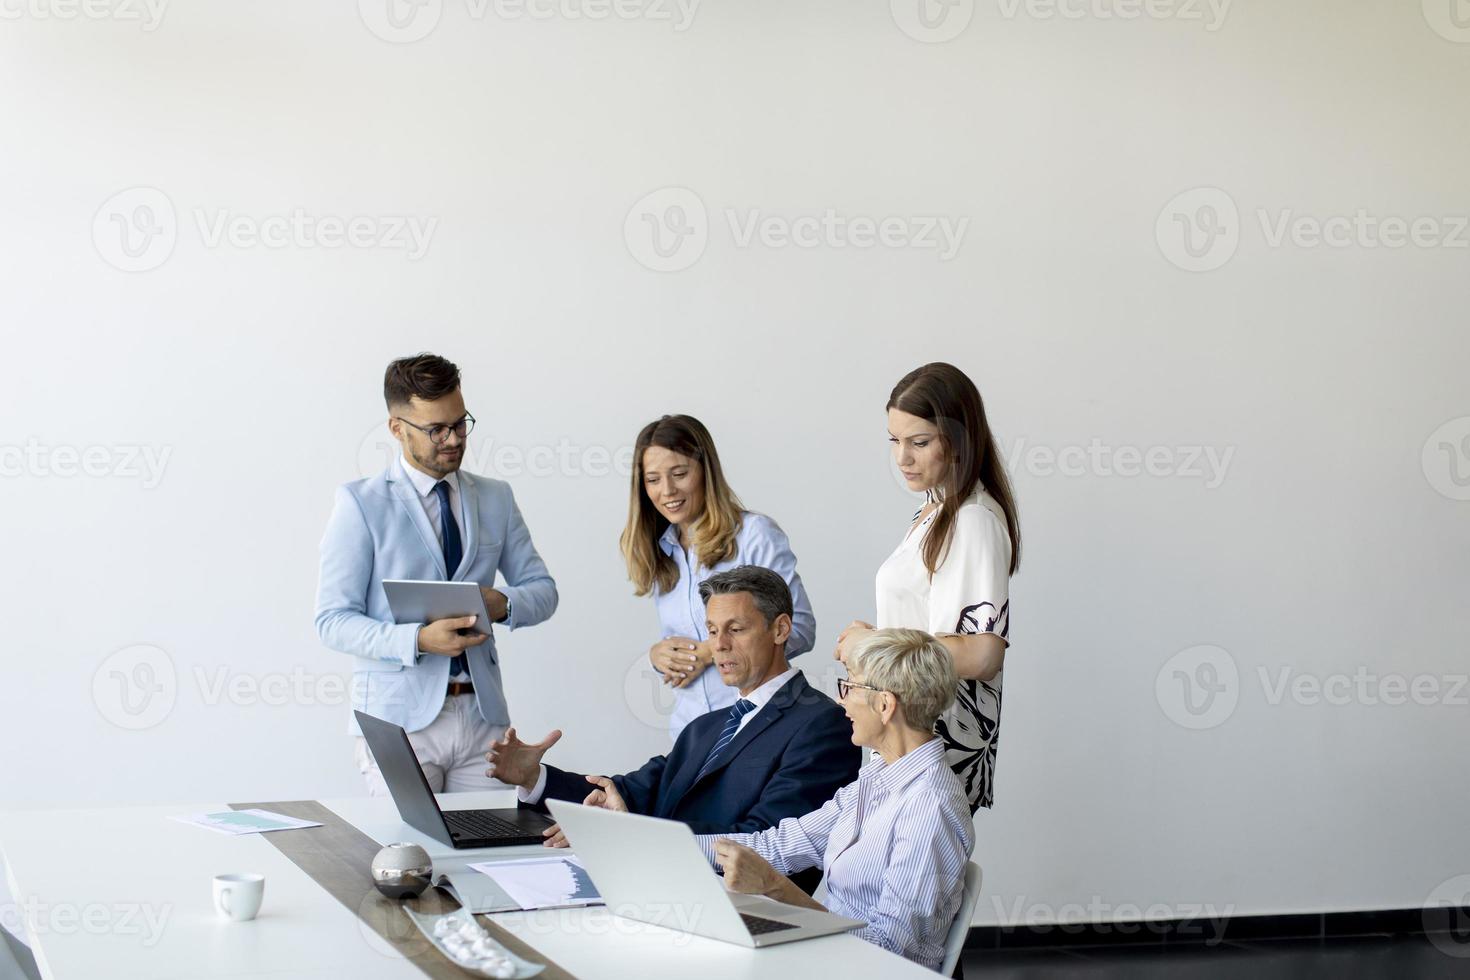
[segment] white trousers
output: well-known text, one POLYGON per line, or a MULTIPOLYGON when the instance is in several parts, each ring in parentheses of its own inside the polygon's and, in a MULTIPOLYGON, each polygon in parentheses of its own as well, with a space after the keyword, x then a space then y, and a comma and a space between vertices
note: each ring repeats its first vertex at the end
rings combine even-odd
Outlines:
MULTIPOLYGON (((506 728, 488 723, 481 716, 474 694, 468 693, 445 698, 442 710, 425 729, 408 733, 410 743, 432 790, 437 793, 510 789, 507 784, 485 775, 489 765, 485 757, 491 743, 504 735, 506 728)), ((355 736, 355 758, 371 796, 388 796, 386 783, 362 736, 355 736)))

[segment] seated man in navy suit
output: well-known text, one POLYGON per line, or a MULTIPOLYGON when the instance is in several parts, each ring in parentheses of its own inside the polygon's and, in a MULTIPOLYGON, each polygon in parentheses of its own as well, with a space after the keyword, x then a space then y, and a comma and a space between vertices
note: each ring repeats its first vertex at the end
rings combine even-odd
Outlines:
MULTIPOLYGON (((852 728, 843 710, 828 697, 809 686, 799 669, 789 667, 783 650, 792 626, 792 600, 787 584, 777 572, 748 564, 712 576, 700 586, 716 668, 725 684, 738 688, 742 697, 732 707, 707 713, 688 724, 667 756, 654 757, 636 771, 611 777, 572 774, 541 762, 542 755, 562 736, 558 729, 538 744, 522 743, 511 728, 487 753, 491 776, 518 787, 521 804, 543 810, 546 797, 683 821, 697 833, 754 832, 815 810, 857 777, 862 755, 852 742, 852 728)), ((566 839, 555 825, 546 832, 549 846, 566 847, 566 839)))

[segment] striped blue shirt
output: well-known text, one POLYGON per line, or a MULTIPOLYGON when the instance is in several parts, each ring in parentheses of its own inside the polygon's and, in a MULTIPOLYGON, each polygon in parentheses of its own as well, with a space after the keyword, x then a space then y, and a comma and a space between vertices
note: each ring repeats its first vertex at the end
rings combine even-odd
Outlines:
POLYGON ((820 865, 826 873, 828 910, 869 924, 856 935, 934 970, 941 967, 945 937, 962 899, 964 871, 975 843, 970 804, 957 777, 946 763, 943 743, 936 738, 913 750, 889 767, 878 757, 864 766, 855 780, 819 809, 756 834, 699 835, 700 848, 714 865, 714 842, 723 837, 754 849, 783 875, 820 865))

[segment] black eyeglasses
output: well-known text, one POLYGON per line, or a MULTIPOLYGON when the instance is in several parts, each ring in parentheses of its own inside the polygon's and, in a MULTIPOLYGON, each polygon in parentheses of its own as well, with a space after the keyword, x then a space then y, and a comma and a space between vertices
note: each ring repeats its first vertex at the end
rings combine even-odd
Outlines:
POLYGON ((458 438, 464 439, 473 428, 475 421, 473 416, 467 413, 464 417, 452 424, 436 424, 428 426, 421 426, 401 417, 394 417, 399 421, 426 434, 432 443, 437 445, 445 442, 451 429, 458 438))
POLYGON ((855 683, 848 679, 838 678, 836 683, 839 700, 845 700, 850 690, 857 689, 872 691, 881 693, 882 689, 863 684, 855 683))

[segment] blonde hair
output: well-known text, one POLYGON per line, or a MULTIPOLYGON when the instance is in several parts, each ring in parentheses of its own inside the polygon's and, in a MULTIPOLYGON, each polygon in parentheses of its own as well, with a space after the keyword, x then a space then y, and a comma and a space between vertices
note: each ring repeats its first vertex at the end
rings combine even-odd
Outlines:
POLYGON ((928 633, 913 629, 888 628, 876 630, 858 643, 848 658, 849 675, 859 674, 867 685, 892 694, 897 698, 908 726, 919 731, 931 731, 939 717, 953 703, 959 682, 952 656, 940 642, 928 633))
POLYGON ((620 548, 637 596, 668 592, 677 584, 679 573, 677 564, 658 544, 670 522, 656 509, 644 486, 643 456, 647 449, 655 445, 691 459, 700 465, 703 478, 704 510, 694 519, 689 531, 694 554, 700 566, 709 568, 736 556, 736 537, 744 517, 744 507, 726 482, 712 438, 703 424, 689 415, 666 415, 642 428, 635 442, 628 520, 620 538, 620 548))

